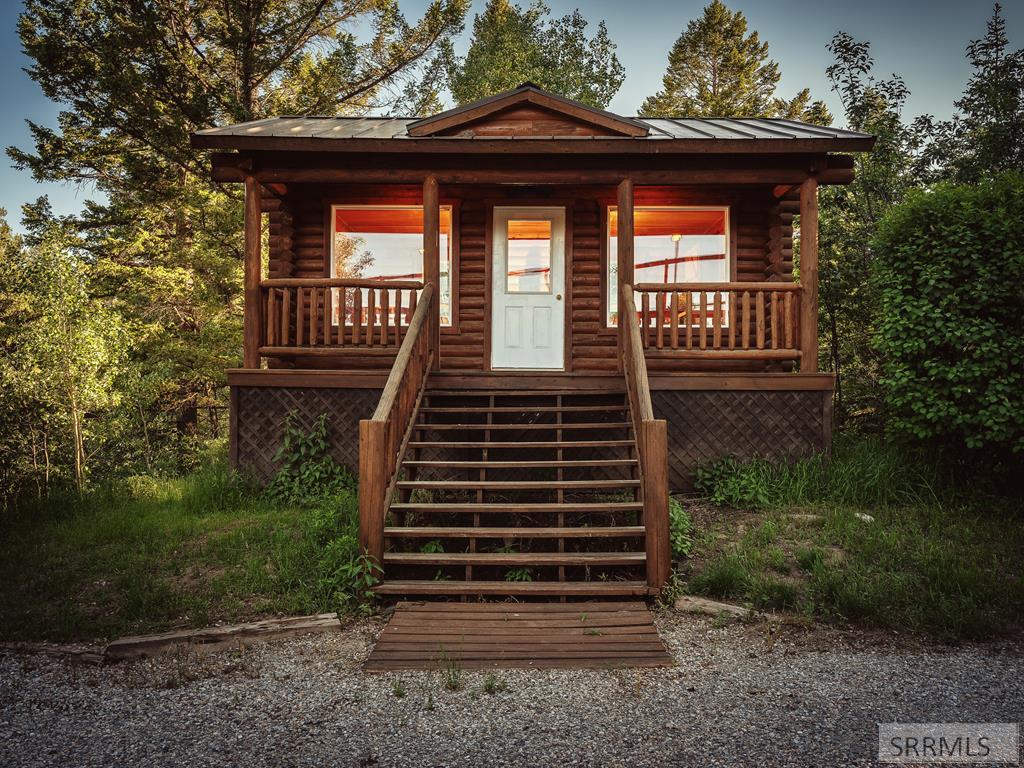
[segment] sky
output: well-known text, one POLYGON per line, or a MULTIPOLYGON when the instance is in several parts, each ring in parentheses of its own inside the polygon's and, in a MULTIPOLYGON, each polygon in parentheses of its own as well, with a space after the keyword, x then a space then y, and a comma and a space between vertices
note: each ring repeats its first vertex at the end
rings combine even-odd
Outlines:
MULTIPOLYGON (((959 0, 726 0, 730 9, 743 11, 750 27, 769 43, 771 57, 779 63, 782 74, 779 95, 790 97, 803 87, 810 87, 813 98, 823 98, 836 116, 842 112, 824 74, 831 61, 825 45, 840 29, 871 43, 878 76, 902 74, 910 90, 905 119, 927 113, 946 119, 971 73, 963 52, 969 40, 983 36, 991 3, 959 0)), ((642 100, 659 89, 669 49, 689 20, 699 16, 707 0, 574 0, 547 0, 554 16, 561 16, 579 7, 592 23, 604 18, 626 72, 625 83, 608 108, 616 113, 634 114, 642 100)), ((21 50, 16 27, 22 7, 20 0, 0 0, 0 105, 0 145, 32 148, 26 119, 49 126, 55 125, 59 106, 50 102, 22 69, 30 64, 21 50)), ((8 210, 8 218, 17 229, 22 205, 46 194, 57 214, 75 213, 93 193, 89 188, 34 182, 28 173, 12 168, 7 156, 0 157, 0 206, 8 210)), ((1012 46, 1024 47, 1024 0, 1005 0, 1003 7, 1012 46)), ((428 0, 402 0, 402 9, 410 18, 420 15, 428 0)), ((455 50, 462 53, 468 45, 471 16, 455 50)), ((473 13, 481 9, 485 0, 474 0, 473 13)))

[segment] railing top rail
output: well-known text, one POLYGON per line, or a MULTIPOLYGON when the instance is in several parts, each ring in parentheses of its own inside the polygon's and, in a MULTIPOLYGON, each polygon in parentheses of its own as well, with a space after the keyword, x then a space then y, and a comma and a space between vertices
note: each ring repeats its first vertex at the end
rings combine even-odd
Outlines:
POLYGON ((259 284, 265 288, 326 287, 348 287, 419 290, 424 288, 424 283, 420 281, 400 280, 383 280, 352 278, 325 278, 277 278, 265 279, 259 284))
POLYGON ((631 370, 634 376, 638 411, 637 415, 641 421, 654 420, 654 415, 649 386, 646 363, 633 295, 633 287, 628 284, 622 284, 623 298, 626 314, 630 321, 625 324, 624 331, 628 336, 628 341, 624 347, 624 353, 628 358, 623 362, 628 374, 631 370))
POLYGON ((641 292, 692 291, 787 291, 798 292, 802 289, 799 283, 787 282, 773 282, 761 281, 759 282, 685 283, 639 283, 634 286, 635 290, 641 292))
POLYGON ((393 408, 417 343, 432 309, 434 290, 432 283, 425 286, 401 346, 399 350, 371 421, 386 422, 393 408))

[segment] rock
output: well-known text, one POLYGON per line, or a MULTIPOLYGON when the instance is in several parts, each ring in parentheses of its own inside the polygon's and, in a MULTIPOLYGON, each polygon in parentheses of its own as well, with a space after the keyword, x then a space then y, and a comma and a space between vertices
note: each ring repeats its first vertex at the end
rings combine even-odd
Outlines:
POLYGON ((683 596, 676 599, 674 606, 676 610, 686 612, 703 614, 716 617, 725 614, 733 617, 745 619, 750 617, 753 612, 749 609, 732 604, 724 603, 696 596, 683 596))
POLYGON ((868 514, 859 512, 855 512, 854 515, 855 517, 863 522, 868 523, 872 523, 876 520, 874 517, 868 514))

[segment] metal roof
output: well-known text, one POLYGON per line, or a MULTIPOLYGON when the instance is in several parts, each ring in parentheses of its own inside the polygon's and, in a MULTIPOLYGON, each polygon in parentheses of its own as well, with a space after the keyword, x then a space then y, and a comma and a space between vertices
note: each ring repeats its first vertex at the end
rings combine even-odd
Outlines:
MULTIPOLYGON (((296 138, 331 140, 360 139, 390 139, 420 142, 491 141, 526 140, 535 141, 539 138, 571 138, 575 140, 609 140, 609 137, 526 137, 520 136, 476 138, 458 137, 409 137, 407 127, 421 119, 414 117, 378 118, 374 117, 283 116, 201 130, 195 133, 200 146, 208 145, 201 137, 296 138)), ((831 127, 818 126, 790 120, 761 118, 658 118, 636 117, 631 119, 650 128, 648 136, 628 137, 613 137, 614 141, 644 142, 674 140, 713 141, 747 141, 754 140, 786 142, 796 140, 860 140, 870 143, 874 138, 868 134, 831 127)))

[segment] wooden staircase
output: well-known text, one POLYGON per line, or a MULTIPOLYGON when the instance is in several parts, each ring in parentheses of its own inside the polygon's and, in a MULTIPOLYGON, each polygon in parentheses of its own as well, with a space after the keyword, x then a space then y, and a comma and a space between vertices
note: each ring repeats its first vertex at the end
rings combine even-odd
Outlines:
POLYGON ((512 595, 549 597, 647 595, 644 508, 638 448, 626 390, 545 389, 432 390, 429 380, 407 439, 384 526, 383 579, 375 589, 380 595, 512 595))

